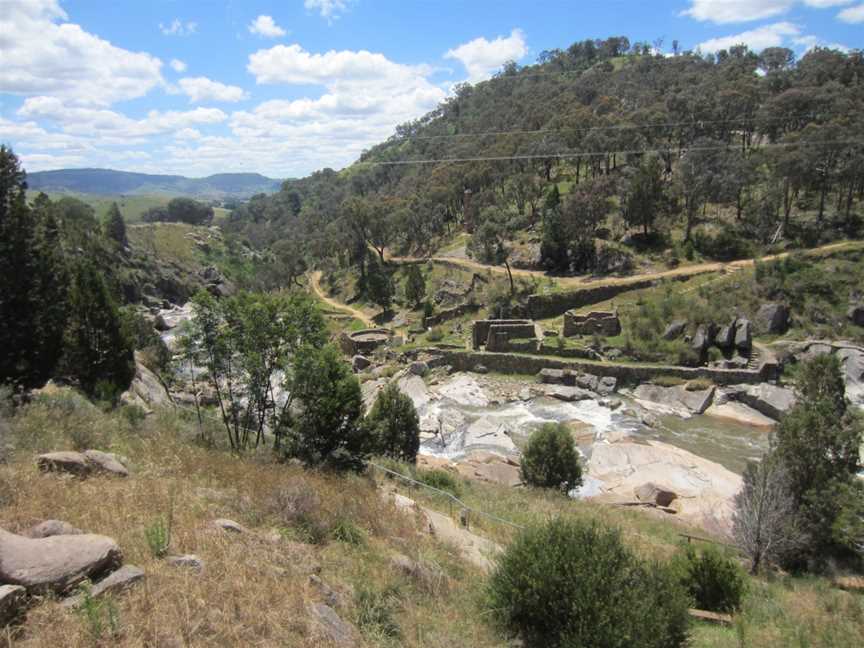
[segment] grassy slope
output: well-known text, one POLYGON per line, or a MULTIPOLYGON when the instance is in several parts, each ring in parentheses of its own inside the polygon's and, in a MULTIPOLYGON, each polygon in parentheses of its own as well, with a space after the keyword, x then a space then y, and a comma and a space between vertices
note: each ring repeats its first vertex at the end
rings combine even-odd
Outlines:
MULTIPOLYGON (((320 646, 306 608, 321 597, 309 583, 308 574, 320 565, 320 577, 341 596, 338 614, 360 626, 368 646, 501 646, 507 643, 483 622, 483 575, 421 531, 418 521, 397 511, 379 497, 369 476, 326 476, 270 461, 265 452, 243 459, 193 442, 197 427, 173 414, 158 414, 136 425, 120 412, 106 414, 64 391, 38 399, 13 420, 13 455, 8 465, 0 465, 0 526, 20 532, 39 519, 60 518, 90 532, 103 533, 118 539, 128 562, 143 567, 148 575, 144 585, 115 600, 121 633, 115 639, 103 635, 102 645, 229 645, 320 646), (126 481, 95 478, 82 481, 39 475, 32 462, 36 452, 84 446, 116 451, 129 457, 134 475, 126 481), (150 554, 143 530, 173 508, 172 552, 198 554, 207 562, 202 576, 171 569, 150 554), (390 567, 389 557, 398 552, 437 566, 447 577, 429 587, 405 577, 390 567), (254 532, 237 536, 206 530, 209 522, 218 517, 232 517, 254 532), (275 530, 280 540, 267 539, 275 530)), ((858 646, 864 639, 864 599, 832 588, 826 580, 783 577, 770 582, 754 581, 734 629, 693 626, 693 646, 858 646)), ((676 550, 679 527, 665 519, 634 511, 574 502, 553 494, 460 482, 461 497, 470 505, 524 524, 561 514, 598 519, 620 526, 632 548, 646 557, 664 560, 676 550)), ((92 627, 84 616, 69 614, 49 599, 33 608, 14 645, 93 646, 92 627)), ((505 526, 475 519, 471 528, 506 545, 513 532, 505 526)), ((442 512, 449 510, 444 501, 415 490, 407 494, 442 512)))

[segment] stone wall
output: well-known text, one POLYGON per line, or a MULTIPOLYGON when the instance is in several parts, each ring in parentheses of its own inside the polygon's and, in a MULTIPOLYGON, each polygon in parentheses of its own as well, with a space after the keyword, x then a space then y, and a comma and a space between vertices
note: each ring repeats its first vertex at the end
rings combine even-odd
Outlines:
MULTIPOLYGON (((624 292, 648 288, 660 283, 661 279, 633 279, 635 280, 608 285, 589 287, 563 292, 529 295, 527 309, 531 318, 536 319, 545 319, 558 316, 569 310, 580 308, 608 300, 624 292)), ((666 278, 679 281, 685 281, 696 275, 692 275, 666 278)))
POLYGON ((445 351, 435 365, 451 365, 456 371, 470 371, 480 364, 490 370, 502 373, 535 375, 545 368, 564 369, 605 377, 610 376, 627 383, 638 383, 645 382, 660 375, 671 376, 687 380, 698 378, 706 378, 719 385, 744 384, 755 384, 776 378, 776 365, 767 364, 758 370, 741 370, 695 367, 661 366, 607 363, 595 362, 587 360, 567 360, 554 358, 523 355, 512 353, 492 353, 461 351, 445 351))
POLYGON ((577 314, 569 310, 564 316, 563 336, 568 337, 580 335, 618 336, 621 332, 621 324, 616 312, 604 311, 593 311, 585 315, 577 314))
POLYGON ((461 304, 452 308, 444 309, 433 315, 424 319, 424 327, 431 327, 439 325, 444 322, 454 319, 476 312, 481 308, 481 304, 474 304, 469 303, 461 304))

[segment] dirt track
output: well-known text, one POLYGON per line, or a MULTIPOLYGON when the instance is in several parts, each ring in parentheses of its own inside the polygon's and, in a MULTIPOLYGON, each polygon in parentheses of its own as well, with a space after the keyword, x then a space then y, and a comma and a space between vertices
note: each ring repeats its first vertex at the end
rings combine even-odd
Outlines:
POLYGON ((321 271, 315 271, 310 274, 310 285, 313 291, 318 298, 333 308, 346 313, 363 322, 366 327, 373 329, 376 325, 370 317, 358 309, 332 299, 325 294, 320 285, 321 271))

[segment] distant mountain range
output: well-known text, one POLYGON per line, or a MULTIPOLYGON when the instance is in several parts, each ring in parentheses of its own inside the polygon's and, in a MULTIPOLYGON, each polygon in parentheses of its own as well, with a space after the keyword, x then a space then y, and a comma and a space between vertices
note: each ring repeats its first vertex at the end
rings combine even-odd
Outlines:
POLYGON ((247 198, 258 193, 273 193, 279 191, 282 181, 254 173, 231 173, 217 174, 202 178, 191 178, 175 175, 155 175, 103 169, 63 169, 57 170, 27 173, 28 187, 32 190, 51 192, 71 192, 104 195, 144 195, 163 194, 215 199, 226 198, 247 198))

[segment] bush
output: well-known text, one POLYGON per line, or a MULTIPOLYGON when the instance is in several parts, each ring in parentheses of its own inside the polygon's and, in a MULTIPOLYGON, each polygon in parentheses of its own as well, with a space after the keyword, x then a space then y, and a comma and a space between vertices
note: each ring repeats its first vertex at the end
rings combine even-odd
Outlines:
POLYGON ((645 563, 635 557, 623 544, 619 530, 578 520, 559 518, 523 531, 498 559, 496 567, 487 586, 487 601, 491 615, 504 631, 521 639, 525 645, 549 648, 579 647, 636 646, 643 648, 670 648, 686 644, 688 597, 670 571, 658 565, 645 563))
POLYGON ((681 584, 689 593, 697 608, 718 612, 733 612, 739 608, 746 588, 746 576, 736 561, 728 557, 715 547, 708 547, 699 552, 689 545, 673 559, 673 568, 681 584))
POLYGON ((457 497, 461 496, 461 488, 459 482, 455 476, 445 470, 439 469, 434 469, 430 470, 418 470, 417 475, 417 480, 427 485, 440 490, 448 492, 457 497))
POLYGON ((582 485, 581 467, 578 452, 573 438, 568 429, 562 424, 549 424, 544 425, 532 434, 523 454, 521 465, 522 480, 527 484, 538 487, 560 489, 566 492, 582 485))
POLYGON ((390 588, 378 590, 367 587, 361 587, 355 595, 355 606, 357 610, 357 624, 363 633, 373 639, 393 639, 401 636, 401 630, 394 617, 400 604, 397 590, 390 588))
POLYGON ((388 457, 413 463, 416 459, 420 443, 419 419, 411 398, 401 392, 395 383, 391 383, 378 394, 372 409, 366 419, 366 425, 376 452, 388 457))
POLYGON ((427 340, 430 342, 440 342, 444 337, 444 333, 442 327, 437 326, 432 328, 427 335, 427 340))

